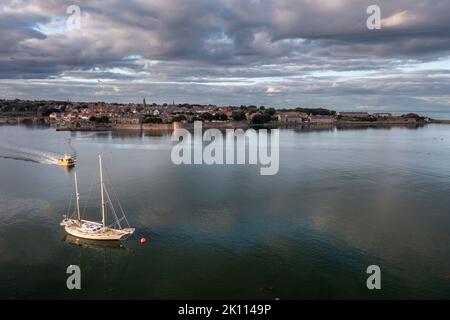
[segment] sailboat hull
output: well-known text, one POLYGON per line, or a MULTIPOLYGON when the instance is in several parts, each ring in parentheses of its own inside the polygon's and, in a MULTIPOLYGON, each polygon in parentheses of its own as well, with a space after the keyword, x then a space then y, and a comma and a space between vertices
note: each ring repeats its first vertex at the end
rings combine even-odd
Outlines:
POLYGON ((134 232, 134 228, 121 229, 123 230, 108 228, 106 227, 96 232, 87 232, 83 231, 81 227, 77 224, 73 223, 74 224, 69 224, 65 226, 65 230, 68 234, 78 238, 93 240, 106 241, 112 241, 123 240, 129 237, 134 232))

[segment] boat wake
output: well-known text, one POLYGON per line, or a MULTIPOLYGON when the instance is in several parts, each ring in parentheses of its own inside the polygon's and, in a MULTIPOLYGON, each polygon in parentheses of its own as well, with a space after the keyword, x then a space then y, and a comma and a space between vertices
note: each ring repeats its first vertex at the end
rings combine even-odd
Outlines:
POLYGON ((0 158, 5 159, 18 160, 31 162, 38 163, 40 162, 37 161, 29 158, 17 156, 13 156, 1 155, 0 153, 0 158))
POLYGON ((73 139, 69 138, 66 140, 69 148, 70 148, 71 152, 69 154, 73 160, 74 159, 76 162, 77 158, 77 152, 75 148, 74 148, 72 144, 72 140, 73 139))
MULTIPOLYGON (((16 146, 8 146, 0 145, 0 158, 16 160, 33 162, 42 164, 53 165, 57 165, 59 159, 63 158, 63 154, 61 154, 54 152, 16 146)), ((73 147, 69 141, 69 147, 75 154, 71 158, 76 158, 76 151, 73 147)))

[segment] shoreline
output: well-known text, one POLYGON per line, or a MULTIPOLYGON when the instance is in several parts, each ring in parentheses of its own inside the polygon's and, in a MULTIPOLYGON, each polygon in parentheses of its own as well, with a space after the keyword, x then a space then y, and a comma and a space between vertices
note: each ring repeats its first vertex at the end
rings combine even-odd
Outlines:
MULTIPOLYGON (((415 121, 414 119, 404 119, 400 120, 359 121, 338 120, 328 123, 310 123, 306 122, 293 124, 279 123, 253 124, 246 121, 240 122, 233 121, 223 122, 203 122, 203 129, 217 129, 221 130, 232 129, 272 129, 298 129, 303 128, 311 130, 318 130, 332 128, 360 128, 403 127, 421 127, 430 124, 450 124, 450 120, 415 121)), ((55 128, 58 131, 129 131, 152 132, 171 132, 178 129, 194 130, 194 123, 173 123, 171 124, 140 124, 126 125, 122 124, 104 125, 100 125, 89 127, 64 126, 55 128)))
MULTIPOLYGON (((337 128, 340 129, 365 128, 400 127, 422 127, 428 124, 450 124, 450 120, 432 120, 428 121, 391 121, 359 121, 339 120, 329 123, 300 123, 290 124, 270 123, 257 125, 246 122, 237 122, 233 121, 225 122, 203 122, 203 129, 250 129, 248 128, 260 129, 264 128, 269 129, 296 129, 317 130, 337 128)), ((119 124, 101 124, 85 123, 82 125, 77 125, 73 123, 61 125, 49 121, 17 122, 4 122, 0 117, 0 125, 14 125, 47 126, 53 128, 57 131, 86 132, 119 131, 146 132, 171 132, 177 129, 182 129, 191 130, 195 127, 193 123, 152 124, 133 124, 129 125, 119 124)))

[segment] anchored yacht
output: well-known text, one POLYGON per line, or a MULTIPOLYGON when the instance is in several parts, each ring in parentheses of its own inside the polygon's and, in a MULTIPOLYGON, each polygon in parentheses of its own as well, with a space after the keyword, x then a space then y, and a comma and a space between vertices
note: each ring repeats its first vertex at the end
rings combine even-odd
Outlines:
POLYGON ((128 221, 122 208, 119 203, 121 217, 119 218, 118 213, 114 207, 109 194, 105 186, 103 176, 102 158, 99 154, 100 178, 101 208, 101 222, 86 220, 82 219, 80 212, 78 185, 76 173, 74 175, 75 182, 76 216, 70 218, 65 216, 61 223, 67 233, 75 237, 80 238, 94 240, 124 240, 134 233, 135 229, 130 227, 128 221), (111 224, 107 224, 107 211, 113 215, 114 219, 111 224), (107 210, 107 203, 108 205, 110 210, 107 210))

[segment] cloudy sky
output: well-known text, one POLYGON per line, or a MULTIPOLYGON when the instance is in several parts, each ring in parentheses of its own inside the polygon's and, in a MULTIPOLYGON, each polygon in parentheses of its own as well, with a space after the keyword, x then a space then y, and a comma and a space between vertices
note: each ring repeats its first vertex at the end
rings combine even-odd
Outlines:
POLYGON ((450 0, 227 0, 11 0, 0 0, 0 98, 51 99, 94 101, 140 102, 144 96, 148 102, 211 103, 222 105, 253 104, 280 107, 323 106, 341 110, 450 110, 450 0), (374 4, 381 8, 381 30, 369 30, 366 25, 368 6, 374 4), (77 5, 81 8, 80 29, 67 27, 69 5, 77 5))

